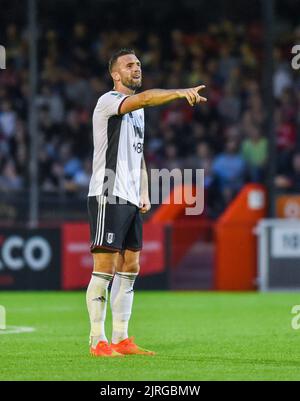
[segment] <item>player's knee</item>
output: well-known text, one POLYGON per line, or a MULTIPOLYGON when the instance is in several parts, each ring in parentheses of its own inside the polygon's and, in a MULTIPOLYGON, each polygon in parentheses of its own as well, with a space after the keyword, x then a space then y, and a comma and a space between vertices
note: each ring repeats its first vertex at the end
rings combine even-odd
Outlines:
POLYGON ((113 275, 115 270, 114 266, 103 266, 100 264, 94 263, 94 267, 93 271, 97 273, 102 273, 111 274, 113 275))
POLYGON ((140 266, 138 261, 125 261, 125 263, 123 265, 123 272, 130 273, 139 273, 140 269, 140 266))
POLYGON ((139 261, 139 253, 129 252, 125 252, 124 257, 123 272, 132 273, 139 273, 140 268, 139 261))
POLYGON ((117 259, 117 255, 113 254, 107 254, 95 253, 93 254, 94 266, 94 272, 112 274, 114 274, 117 259))
POLYGON ((125 258, 125 260, 123 266, 123 272, 128 273, 139 273, 140 269, 140 264, 138 259, 136 258, 125 258))

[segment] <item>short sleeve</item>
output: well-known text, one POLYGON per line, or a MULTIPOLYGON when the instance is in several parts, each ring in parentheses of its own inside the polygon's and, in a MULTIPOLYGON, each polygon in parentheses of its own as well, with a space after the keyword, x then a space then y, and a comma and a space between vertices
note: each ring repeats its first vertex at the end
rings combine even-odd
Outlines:
POLYGON ((119 114, 120 107, 123 102, 128 96, 118 92, 112 91, 106 93, 99 98, 96 108, 96 111, 100 112, 104 114, 108 117, 119 114))

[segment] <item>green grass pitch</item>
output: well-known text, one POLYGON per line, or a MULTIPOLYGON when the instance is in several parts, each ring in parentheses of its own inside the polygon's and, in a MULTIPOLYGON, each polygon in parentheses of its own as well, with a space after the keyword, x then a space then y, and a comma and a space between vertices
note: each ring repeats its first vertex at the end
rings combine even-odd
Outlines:
MULTIPOLYGON (((299 293, 274 293, 270 294, 248 293, 158 292, 148 292, 136 291, 133 314, 130 326, 130 335, 134 335, 139 345, 157 351, 156 357, 130 356, 120 359, 90 358, 88 351, 88 323, 84 292, 0 292, 0 304, 7 309, 7 326, 27 326, 34 327, 36 331, 30 333, 14 334, 0 334, 0 380, 95 380, 99 381, 114 380, 126 381, 133 380, 300 380, 300 330, 293 330, 291 326, 292 315, 291 310, 294 305, 300 304, 299 293)), ((111 334, 111 315, 108 309, 107 334, 111 334)))

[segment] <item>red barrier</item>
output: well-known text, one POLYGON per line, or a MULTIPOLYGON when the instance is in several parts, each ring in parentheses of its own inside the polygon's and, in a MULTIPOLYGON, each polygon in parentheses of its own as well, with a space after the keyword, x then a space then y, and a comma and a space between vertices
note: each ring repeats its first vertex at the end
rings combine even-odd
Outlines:
POLYGON ((187 185, 178 185, 172 190, 170 194, 151 216, 150 221, 155 224, 160 223, 169 223, 174 221, 180 217, 184 212, 187 207, 191 207, 194 201, 193 195, 196 191, 194 186, 186 184, 187 185))
MULTIPOLYGON (((89 249, 90 245, 90 240, 89 227, 87 223, 66 223, 62 225, 62 288, 68 290, 81 288, 85 288, 88 284, 91 275, 93 264, 93 259, 89 249)), ((164 255, 164 226, 157 224, 145 223, 143 227, 144 231, 143 248, 141 255, 141 266, 140 277, 161 273, 165 270, 164 255)))
POLYGON ((256 184, 250 184, 245 186, 241 192, 220 218, 216 225, 216 289, 221 290, 238 290, 242 291, 249 290, 254 290, 256 287, 257 263, 257 251, 256 238, 253 231, 258 221, 266 215, 266 192, 263 186, 256 184))
MULTIPOLYGON (((177 221, 172 223, 171 247, 172 251, 171 258, 171 267, 175 267, 181 260, 185 256, 188 251, 197 241, 210 242, 212 241, 213 223, 208 220, 195 220, 196 221, 191 220, 185 221, 177 221)), ((198 262, 201 264, 201 261, 198 262)))
POLYGON ((90 242, 89 225, 86 223, 66 223, 62 225, 62 288, 68 290, 72 289, 83 288, 87 286, 90 279, 93 266, 93 259, 90 250, 90 242))
POLYGON ((141 268, 140 275, 143 276, 154 274, 161 273, 165 270, 164 249, 165 244, 164 231, 164 225, 158 224, 144 223, 143 228, 144 233, 143 236, 143 249, 141 253, 140 260, 141 268))

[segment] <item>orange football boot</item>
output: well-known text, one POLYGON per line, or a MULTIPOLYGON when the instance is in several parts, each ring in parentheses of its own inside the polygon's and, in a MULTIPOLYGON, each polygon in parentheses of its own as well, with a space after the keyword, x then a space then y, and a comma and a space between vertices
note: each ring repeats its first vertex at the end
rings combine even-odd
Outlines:
POLYGON ((140 347, 134 343, 134 337, 132 337, 124 340, 116 344, 111 343, 111 346, 113 350, 121 354, 126 355, 148 355, 150 356, 155 355, 155 352, 144 349, 140 347))
POLYGON ((94 349, 91 345, 90 349, 90 353, 92 356, 101 357, 123 357, 123 355, 112 349, 112 347, 105 341, 99 341, 96 347, 94 349))

